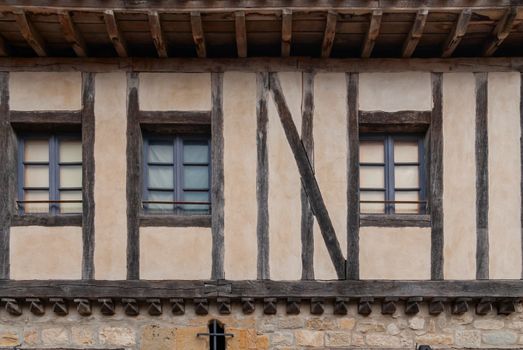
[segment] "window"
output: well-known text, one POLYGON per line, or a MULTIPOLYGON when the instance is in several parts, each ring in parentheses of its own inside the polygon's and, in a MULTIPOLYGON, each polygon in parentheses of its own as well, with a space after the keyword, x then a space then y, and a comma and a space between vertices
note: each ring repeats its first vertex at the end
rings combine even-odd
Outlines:
POLYGON ((189 136, 177 135, 175 136, 159 136, 145 137, 144 142, 144 193, 143 208, 146 213, 161 214, 210 214, 210 138, 203 136, 189 136))
POLYGON ((424 214, 426 210, 426 194, 423 135, 388 134, 360 135, 360 212, 370 214, 424 214))
POLYGON ((20 214, 47 214, 56 215, 82 213, 82 150, 81 137, 77 135, 53 135, 23 135, 19 140, 18 183, 18 206, 20 214))

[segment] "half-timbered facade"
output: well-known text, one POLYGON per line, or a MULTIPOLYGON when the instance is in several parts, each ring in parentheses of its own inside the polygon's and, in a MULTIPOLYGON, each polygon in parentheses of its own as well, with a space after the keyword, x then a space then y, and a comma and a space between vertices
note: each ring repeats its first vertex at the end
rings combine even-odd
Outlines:
POLYGON ((0 347, 11 349, 253 349, 414 348, 424 345, 440 348, 514 348, 523 345, 523 239, 522 47, 523 3, 519 1, 288 1, 69 1, 0 1, 0 149, 0 347))

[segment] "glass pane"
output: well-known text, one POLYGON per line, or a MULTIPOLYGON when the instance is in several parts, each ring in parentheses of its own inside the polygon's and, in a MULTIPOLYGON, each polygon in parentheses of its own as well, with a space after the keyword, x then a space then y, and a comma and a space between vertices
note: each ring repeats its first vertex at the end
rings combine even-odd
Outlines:
POLYGON ((384 141, 370 141, 364 140, 360 142, 360 162, 365 163, 384 163, 384 141))
POLYGON ((24 161, 27 162, 37 161, 40 162, 49 162, 49 141, 46 139, 41 139, 39 140, 26 140, 24 146, 24 161))
POLYGON ((207 143, 203 144, 194 143, 190 143, 186 142, 184 145, 183 151, 184 163, 202 163, 207 164, 209 160, 208 147, 207 143))
POLYGON ((49 188, 49 167, 46 165, 25 165, 24 184, 25 187, 40 187, 49 188))
POLYGON ((383 166, 360 166, 360 188, 385 188, 385 174, 383 166))
MULTIPOLYGON (((209 202, 209 192, 184 192, 184 201, 189 202, 209 202)), ((205 204, 189 204, 183 206, 183 209, 188 212, 200 214, 205 214, 209 212, 210 206, 205 204)))
MULTIPOLYGON (((360 213, 385 213, 385 203, 360 203, 360 213)), ((377 191, 369 192, 371 191, 361 191, 360 196, 360 201, 385 201, 385 192, 377 191)))
MULTIPOLYGON (((25 213, 49 213, 49 203, 23 203, 21 205, 25 213)), ((48 191, 25 191, 24 201, 49 201, 49 195, 48 191)))
POLYGON ((82 211, 82 205, 81 201, 82 199, 82 195, 81 191, 64 191, 60 192, 60 200, 68 200, 75 201, 79 200, 81 202, 67 203, 61 203, 60 206, 60 212, 64 214, 67 213, 81 213, 82 211))
POLYGON ((173 170, 172 166, 149 166, 148 171, 148 187, 152 188, 173 189, 174 185, 173 170))
MULTIPOLYGON (((395 213, 402 214, 417 214, 419 211, 419 204, 415 203, 404 203, 406 204, 395 203, 395 213)), ((419 201, 419 192, 405 192, 395 192, 395 201, 419 201)))
POLYGON ((173 143, 150 143, 148 149, 148 162, 154 163, 155 162, 162 163, 173 164, 173 143))
MULTIPOLYGON (((174 209, 174 205, 172 204, 155 203, 155 204, 146 203, 144 206, 145 209, 150 212, 159 212, 157 213, 167 212, 172 213, 174 209)), ((149 191, 149 198, 146 200, 153 201, 160 201, 173 202, 173 192, 149 191)))
POLYGON ((209 175, 208 166, 184 166, 184 189, 209 189, 209 175))
POLYGON ((418 162, 418 141, 394 141, 394 160, 396 163, 403 162, 418 162))
POLYGON ((419 171, 418 166, 395 166, 395 188, 419 188, 419 171))
POLYGON ((60 166, 60 185, 59 183, 60 188, 82 188, 82 166, 60 166))
POLYGON ((61 140, 59 147, 59 162, 82 162, 82 145, 80 140, 61 140))

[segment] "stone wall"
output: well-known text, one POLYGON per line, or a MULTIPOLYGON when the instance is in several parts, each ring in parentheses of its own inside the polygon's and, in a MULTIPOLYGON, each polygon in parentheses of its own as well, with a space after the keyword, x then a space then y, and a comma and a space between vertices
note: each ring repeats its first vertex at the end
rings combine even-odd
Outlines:
POLYGON ((168 312, 169 305, 165 304, 162 316, 149 316, 142 307, 140 316, 127 317, 119 306, 114 316, 102 316, 99 309, 95 309, 90 317, 83 317, 74 311, 63 317, 57 316, 49 310, 42 316, 35 316, 28 311, 17 317, 10 316, 4 310, 0 314, 0 347, 47 348, 83 348, 169 350, 180 349, 203 350, 209 348, 206 338, 196 338, 197 332, 206 332, 209 320, 215 318, 224 323, 226 332, 234 334, 228 341, 227 349, 278 349, 282 350, 356 348, 413 348, 417 344, 427 344, 437 348, 467 348, 520 347, 523 343, 523 305, 517 305, 516 312, 507 317, 499 315, 494 311, 485 316, 477 316, 473 310, 461 315, 451 315, 449 308, 438 316, 430 316, 425 303, 418 315, 410 316, 405 315, 403 305, 398 305, 398 311, 392 316, 381 315, 379 304, 374 305, 374 309, 370 316, 362 316, 357 313, 355 304, 350 304, 348 315, 335 316, 331 305, 326 305, 325 313, 320 316, 311 315, 303 304, 299 315, 286 315, 284 303, 280 303, 277 315, 263 315, 262 305, 256 305, 256 311, 250 315, 243 315, 240 304, 234 304, 232 315, 218 315, 213 303, 208 316, 197 316, 189 305, 184 316, 175 316, 168 312))

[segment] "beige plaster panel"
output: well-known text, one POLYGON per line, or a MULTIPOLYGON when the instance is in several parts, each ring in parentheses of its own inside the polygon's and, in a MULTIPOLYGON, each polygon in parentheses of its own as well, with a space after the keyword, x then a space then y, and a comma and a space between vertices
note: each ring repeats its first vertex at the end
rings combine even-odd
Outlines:
MULTIPOLYGON (((319 185, 339 242, 343 252, 346 252, 347 200, 347 111, 346 105, 347 97, 346 78, 344 73, 330 73, 328 74, 317 74, 315 78, 314 89, 315 106, 313 135, 314 139, 314 164, 316 177, 319 185)), ((337 279, 337 275, 329 255, 318 225, 315 222, 314 231, 314 270, 316 279, 337 279)))
POLYGON ((95 233, 95 249, 94 258, 96 279, 125 279, 127 274, 126 269, 127 223, 126 212, 127 208, 126 201, 126 112, 127 88, 126 73, 111 73, 97 74, 95 80, 95 142, 94 147, 95 169, 94 199, 96 204, 94 225, 95 233))
POLYGON ((141 73, 139 77, 140 81, 139 96, 140 110, 155 110, 159 111, 172 110, 211 110, 211 77, 210 73, 141 73))
MULTIPOLYGON (((269 177, 269 248, 270 278, 276 280, 293 280, 300 279, 302 270, 301 261, 301 180, 294 157, 280 121, 273 99, 271 94, 268 105, 268 114, 269 118, 268 133, 269 177)), ((302 76, 300 72, 278 73, 287 103, 298 131, 301 129, 302 76)))
POLYGON ((490 278, 496 279, 511 278, 519 279, 521 275, 521 201, 520 180, 521 176, 520 161, 520 117, 519 113, 520 95, 520 74, 516 72, 510 73, 489 73, 488 80, 488 124, 489 170, 489 213, 488 217, 489 233, 489 260, 490 278))
POLYGON ((410 280, 419 280, 430 279, 431 269, 430 265, 431 249, 431 233, 430 228, 407 227, 399 228, 365 227, 360 227, 360 279, 387 279, 410 280))
POLYGON ((231 72, 224 74, 224 179, 224 195, 225 199, 224 216, 225 238, 225 275, 227 279, 257 279, 257 209, 256 186, 257 150, 256 137, 256 74, 231 72))
POLYGON ((148 280, 179 279, 193 280, 202 279, 209 279, 211 275, 212 261, 212 236, 210 228, 190 227, 186 228, 160 227, 145 227, 140 229, 140 278, 148 280))
POLYGON ((369 111, 378 110, 391 112, 402 110, 432 110, 431 73, 411 72, 401 72, 399 73, 363 73, 359 75, 359 109, 369 111))
POLYGON ((10 275, 12 279, 21 280, 40 279, 38 280, 55 279, 80 279, 82 272, 82 229, 79 227, 51 227, 30 226, 26 227, 12 227, 10 237, 10 275))
POLYGON ((475 180, 476 176, 475 159, 475 79, 473 73, 452 73, 443 75, 443 147, 444 151, 443 162, 443 176, 444 247, 444 279, 475 279, 476 273, 475 255, 476 251, 476 188, 475 180))
POLYGON ((10 89, 10 106, 11 110, 29 111, 36 110, 77 110, 81 109, 81 100, 82 78, 80 72, 12 72, 9 79, 10 89))

